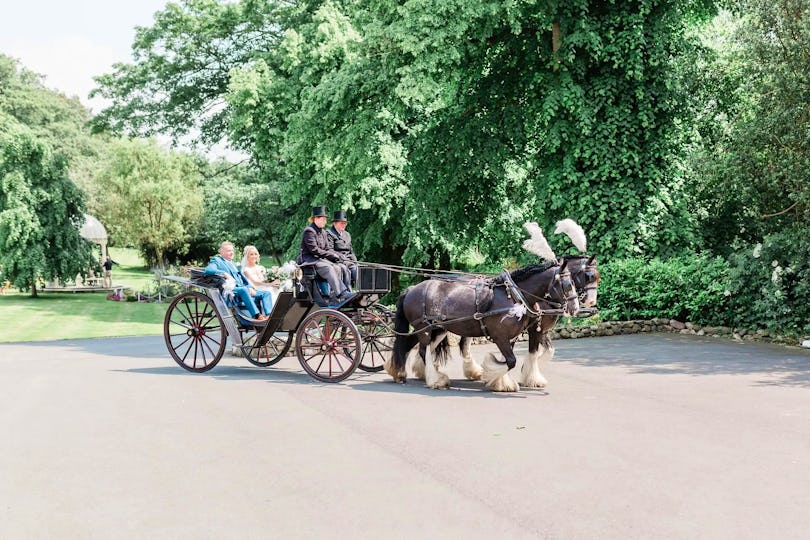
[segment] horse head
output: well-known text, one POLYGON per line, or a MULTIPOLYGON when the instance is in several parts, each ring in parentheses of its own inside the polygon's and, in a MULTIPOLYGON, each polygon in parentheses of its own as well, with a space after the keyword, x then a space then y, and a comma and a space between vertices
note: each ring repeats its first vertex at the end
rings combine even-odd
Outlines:
POLYGON ((536 305, 541 309, 563 309, 568 316, 575 316, 580 307, 578 294, 573 281, 571 273, 567 266, 567 260, 548 262, 543 265, 531 265, 512 272, 511 279, 524 295, 530 305, 536 305))
POLYGON ((589 256, 585 255, 569 255, 564 257, 568 264, 574 284, 580 296, 580 302, 583 307, 594 307, 597 302, 597 289, 600 278, 600 274, 597 267, 596 259, 596 255, 589 256))

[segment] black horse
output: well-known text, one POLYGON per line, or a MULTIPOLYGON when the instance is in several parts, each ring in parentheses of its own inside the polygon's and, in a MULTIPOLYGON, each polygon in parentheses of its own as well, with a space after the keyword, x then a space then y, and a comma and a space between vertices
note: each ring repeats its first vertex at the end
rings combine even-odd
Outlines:
MULTIPOLYGON (((549 335, 560 316, 555 314, 543 314, 539 316, 532 316, 527 328, 528 338, 528 354, 521 369, 520 386, 532 388, 544 388, 547 382, 540 368, 552 359, 555 351, 549 335)), ((580 305, 587 308, 596 306, 598 285, 600 278, 595 256, 579 255, 568 255, 564 258, 579 295, 580 305)), ((470 350, 471 338, 462 336, 458 346, 464 363, 463 367, 464 375, 472 381, 482 378, 483 368, 473 359, 470 350)), ((448 355, 449 341, 446 339, 437 345, 436 354, 444 357, 448 355)), ((420 364, 413 364, 418 377, 423 377, 420 364)))
POLYGON ((447 359, 447 347, 443 346, 436 352, 437 345, 444 343, 448 331, 464 337, 487 336, 497 345, 505 361, 500 363, 491 354, 485 363, 482 376, 486 386, 495 391, 517 391, 518 386, 508 373, 516 364, 511 341, 524 331, 540 310, 559 309, 573 317, 579 310, 579 299, 566 259, 539 265, 531 265, 494 279, 456 280, 431 279, 409 288, 400 295, 394 320, 396 334, 392 357, 386 364, 386 370, 398 383, 406 380, 406 362, 408 353, 418 342, 420 356, 424 362, 426 383, 429 388, 445 388, 449 386, 449 377, 438 368, 447 359), (409 334, 409 326, 415 330, 409 334))

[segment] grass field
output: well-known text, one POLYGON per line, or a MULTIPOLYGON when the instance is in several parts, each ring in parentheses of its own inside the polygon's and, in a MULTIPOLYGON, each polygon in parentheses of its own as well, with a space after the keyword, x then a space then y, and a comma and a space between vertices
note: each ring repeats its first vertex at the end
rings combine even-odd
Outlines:
MULTIPOLYGON (((13 292, 0 296, 0 342, 33 341, 102 337, 157 335, 162 334, 162 322, 167 304, 108 301, 105 292, 60 293, 39 293, 38 298, 32 298, 29 293, 13 292)), ((111 257, 120 265, 112 267, 113 284, 124 286, 135 291, 147 289, 154 281, 154 275, 145 265, 135 249, 111 248, 111 257)))

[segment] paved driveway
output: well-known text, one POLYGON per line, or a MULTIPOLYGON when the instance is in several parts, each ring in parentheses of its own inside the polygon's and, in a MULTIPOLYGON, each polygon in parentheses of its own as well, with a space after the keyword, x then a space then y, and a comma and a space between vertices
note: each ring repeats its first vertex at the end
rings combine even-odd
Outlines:
MULTIPOLYGON (((402 538, 563 538, 807 538, 810 527, 810 354, 803 350, 669 334, 624 336, 558 341, 555 361, 547 368, 548 390, 494 395, 463 379, 458 359, 449 366, 453 390, 429 391, 416 381, 396 386, 383 374, 358 373, 343 384, 321 384, 309 378, 291 357, 269 369, 256 368, 241 359, 227 357, 208 374, 188 374, 173 363, 159 338, 129 338, 0 345, 0 538, 402 538)), ((492 348, 486 345, 473 348, 477 356, 492 348)))

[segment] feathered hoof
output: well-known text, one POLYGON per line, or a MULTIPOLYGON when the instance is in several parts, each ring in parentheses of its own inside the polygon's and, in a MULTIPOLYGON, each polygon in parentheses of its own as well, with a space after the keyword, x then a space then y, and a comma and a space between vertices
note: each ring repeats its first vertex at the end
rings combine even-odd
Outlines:
POLYGON ((547 380, 543 375, 539 373, 534 373, 536 374, 525 375, 520 382, 521 386, 529 388, 539 388, 541 389, 547 387, 547 380))
POLYGON ((463 365, 463 372, 465 376, 469 380, 481 380, 482 378, 483 371, 480 365, 479 365, 473 361, 467 362, 465 361, 463 365))
POLYGON ((436 380, 431 382, 427 382, 426 386, 431 389, 450 389, 450 380, 447 374, 440 372, 439 371, 436 380))
POLYGON ((505 364, 499 364, 493 354, 489 353, 484 361, 483 368, 482 379, 486 387, 495 392, 515 392, 519 391, 519 384, 509 375, 508 368, 505 364))

